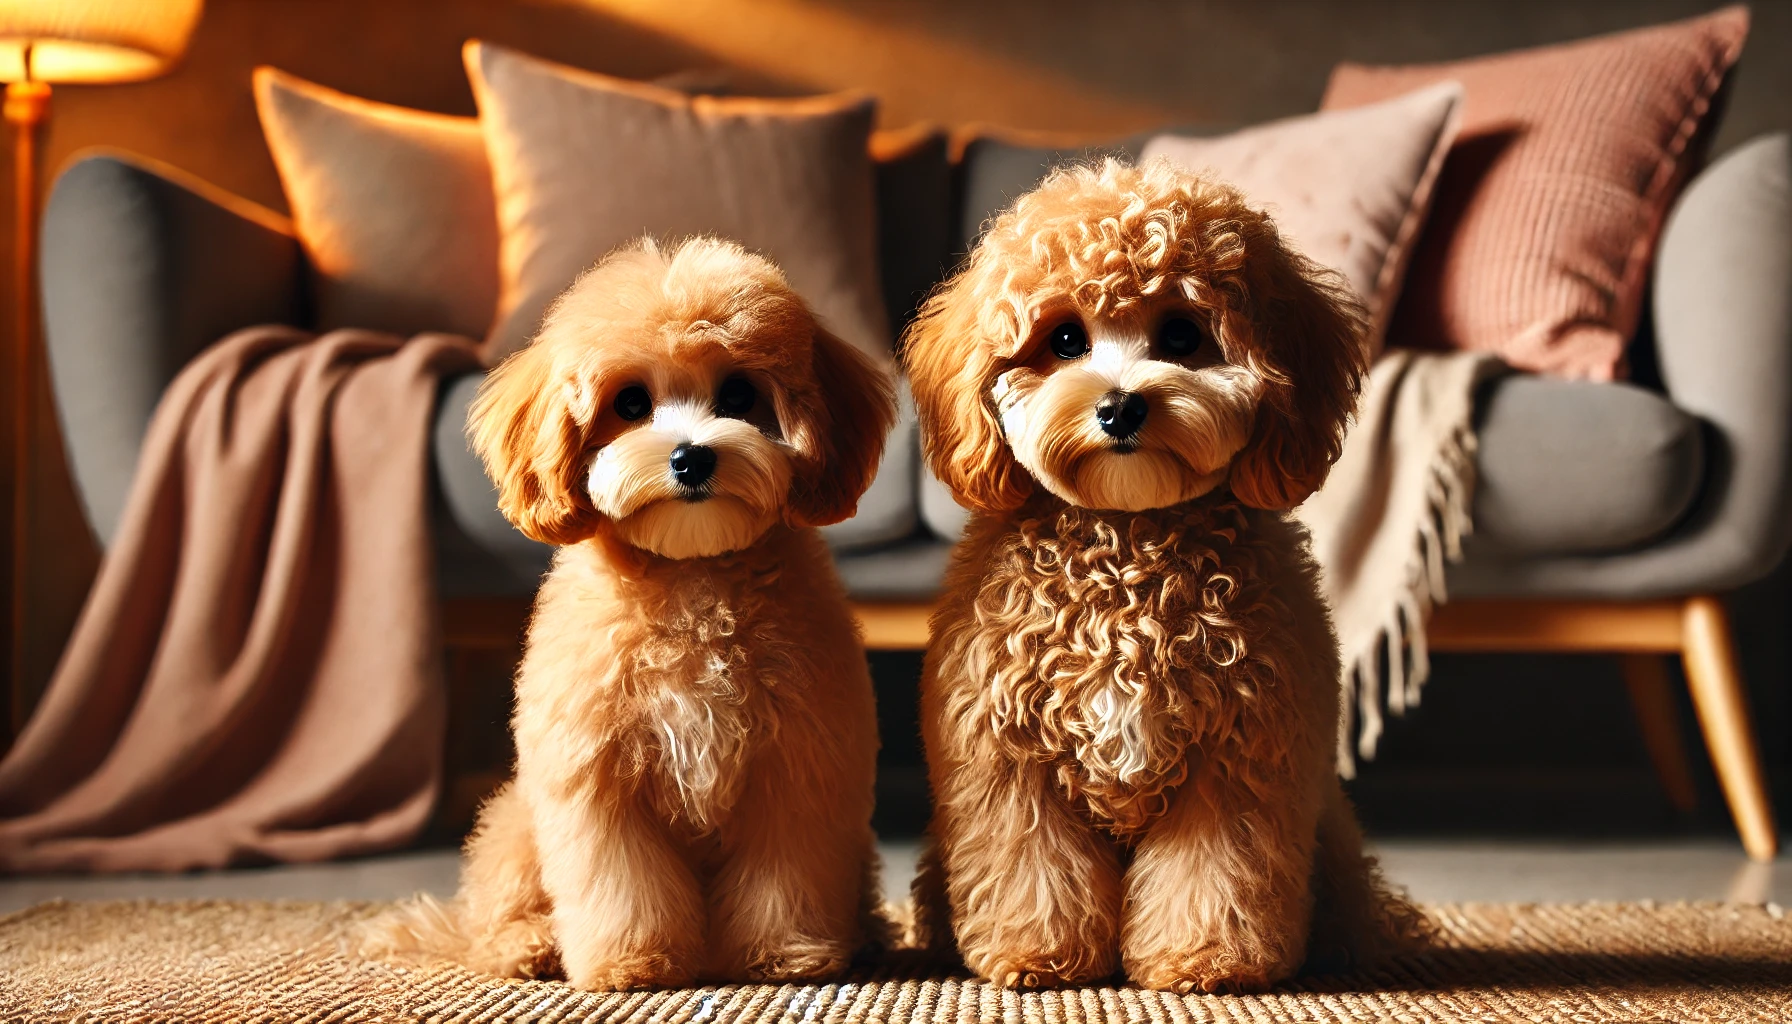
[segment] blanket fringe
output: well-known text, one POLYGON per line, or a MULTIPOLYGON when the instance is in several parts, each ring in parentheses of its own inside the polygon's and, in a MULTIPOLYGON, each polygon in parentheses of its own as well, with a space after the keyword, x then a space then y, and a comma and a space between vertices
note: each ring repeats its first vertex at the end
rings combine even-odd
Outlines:
POLYGON ((1407 569, 1404 590, 1375 634, 1345 649, 1346 658, 1354 657, 1344 675, 1338 748, 1338 769, 1343 778, 1355 778, 1357 759, 1373 760, 1383 729, 1384 681, 1386 711, 1398 717, 1419 705, 1422 688, 1431 672, 1425 628, 1432 607, 1447 600, 1445 577, 1447 563, 1461 560, 1463 538, 1472 532, 1470 509, 1478 444, 1474 429, 1465 426, 1451 433, 1434 459, 1426 496, 1427 513, 1421 517, 1407 569), (1349 738, 1355 733, 1354 751, 1349 738))

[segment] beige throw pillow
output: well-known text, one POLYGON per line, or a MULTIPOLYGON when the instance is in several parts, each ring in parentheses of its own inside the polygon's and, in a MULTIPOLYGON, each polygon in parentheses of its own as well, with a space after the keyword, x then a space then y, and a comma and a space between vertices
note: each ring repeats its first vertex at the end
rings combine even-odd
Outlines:
POLYGON ((616 246, 647 233, 670 238, 706 233, 734 239, 781 264, 791 282, 833 331, 864 350, 887 359, 891 342, 876 263, 872 163, 867 151, 875 102, 861 93, 785 100, 692 96, 666 88, 569 68, 475 40, 463 51, 479 109, 498 200, 501 286, 498 317, 487 347, 494 358, 525 343, 546 307, 579 273, 616 246))
POLYGON ((1268 209, 1283 233, 1316 262, 1339 271, 1367 306, 1372 318, 1371 353, 1379 354, 1408 262, 1425 219, 1436 180, 1456 133, 1463 90, 1454 83, 1442 83, 1379 103, 1348 110, 1293 117, 1214 138, 1155 137, 1144 146, 1142 160, 1164 157, 1191 169, 1208 172, 1242 189, 1251 201, 1268 209))
POLYGON ((476 120, 423 112, 352 97, 264 66, 254 73, 254 92, 264 131, 314 277, 317 328, 364 327, 407 334, 433 329, 482 338, 492 326, 498 291, 496 214, 483 140, 476 120))

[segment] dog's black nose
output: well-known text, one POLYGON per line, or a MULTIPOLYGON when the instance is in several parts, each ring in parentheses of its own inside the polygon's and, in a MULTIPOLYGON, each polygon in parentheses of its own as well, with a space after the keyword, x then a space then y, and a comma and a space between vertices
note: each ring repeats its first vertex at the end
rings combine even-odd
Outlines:
POLYGON ((695 489, 707 482, 713 474, 717 459, 714 450, 702 445, 682 444, 673 449, 670 455, 669 464, 673 478, 682 487, 695 489))
POLYGON ((1104 395, 1097 405, 1095 411, 1098 422, 1105 433, 1114 438, 1124 440, 1136 435, 1147 417, 1148 407, 1147 401, 1137 394, 1116 391, 1104 395))

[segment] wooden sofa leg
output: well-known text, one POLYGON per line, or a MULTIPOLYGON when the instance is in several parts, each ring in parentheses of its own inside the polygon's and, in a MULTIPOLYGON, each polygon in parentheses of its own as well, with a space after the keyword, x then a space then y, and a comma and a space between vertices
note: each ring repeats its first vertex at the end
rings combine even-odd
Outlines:
POLYGON ((1683 612, 1682 654, 1690 691, 1712 761, 1747 853, 1757 861, 1770 861, 1777 852, 1778 838, 1741 677, 1735 657, 1728 614, 1720 600, 1707 594, 1686 599, 1683 612))
POLYGON ((1641 735, 1658 779, 1671 806, 1682 814, 1696 810, 1697 793, 1680 727, 1666 660, 1658 654, 1626 654, 1620 656, 1620 665, 1641 735))

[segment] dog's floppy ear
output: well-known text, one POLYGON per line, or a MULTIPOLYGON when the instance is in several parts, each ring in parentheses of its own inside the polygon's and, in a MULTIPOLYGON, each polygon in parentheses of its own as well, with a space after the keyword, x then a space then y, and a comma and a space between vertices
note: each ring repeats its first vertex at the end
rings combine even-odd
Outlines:
POLYGON ((1251 336, 1248 364, 1263 384, 1251 439, 1231 463, 1230 484, 1235 496, 1249 506, 1278 510, 1294 508, 1320 487, 1340 452, 1346 424, 1354 410, 1366 364, 1364 312, 1341 279, 1286 246, 1266 218, 1247 228, 1246 256, 1241 270, 1247 295, 1245 314, 1251 336))
POLYGON ((547 544, 568 545, 591 537, 602 520, 581 485, 585 433, 566 406, 565 387, 553 375, 553 357, 547 346, 537 342, 513 354, 487 376, 469 412, 468 433, 473 446, 499 490, 499 510, 525 535, 547 544))
POLYGON ((896 417, 895 395, 890 375, 854 347, 817 325, 814 329, 811 356, 812 391, 792 396, 788 415, 782 416, 787 439, 804 457, 793 480, 786 519, 796 526, 823 526, 849 519, 856 511, 858 501, 876 474, 886 439, 896 417))
POLYGON ((990 394, 996 371, 995 350, 982 336, 972 268, 966 268, 929 297, 903 337, 902 356, 923 429, 923 446, 930 469, 962 505, 981 511, 998 512, 1017 508, 1032 491, 1032 479, 1018 464, 1007 446, 990 394))

